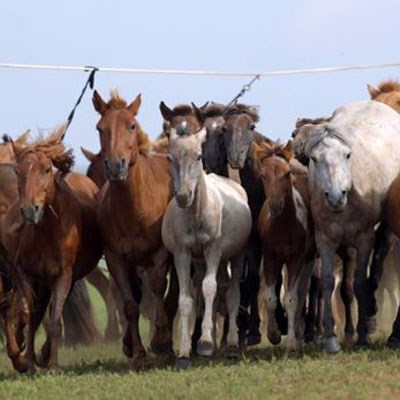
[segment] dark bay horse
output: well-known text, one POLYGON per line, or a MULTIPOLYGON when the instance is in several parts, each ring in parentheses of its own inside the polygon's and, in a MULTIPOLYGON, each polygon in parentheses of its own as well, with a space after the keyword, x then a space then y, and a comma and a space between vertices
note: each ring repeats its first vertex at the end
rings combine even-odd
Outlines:
POLYGON ((277 303, 276 281, 285 263, 287 270, 287 286, 284 299, 284 303, 288 318, 288 326, 287 351, 300 351, 303 341, 303 325, 302 316, 313 270, 316 254, 313 223, 310 206, 310 197, 308 191, 307 175, 299 175, 293 174, 290 162, 293 156, 291 142, 284 146, 278 143, 270 144, 265 142, 259 145, 253 143, 253 150, 265 191, 266 200, 260 213, 258 224, 259 233, 262 239, 264 274, 266 286, 264 296, 268 319, 268 337, 271 343, 277 344, 282 340, 275 318, 275 311, 277 303))
MULTIPOLYGON (((251 153, 251 147, 253 142, 260 144, 264 142, 272 143, 269 139, 256 131, 256 124, 259 118, 256 108, 241 104, 226 107, 224 114, 225 123, 222 127, 225 147, 228 161, 232 169, 238 169, 242 186, 246 191, 253 221, 253 228, 248 241, 246 254, 247 262, 247 278, 241 285, 241 309, 250 309, 250 315, 247 322, 246 313, 241 312, 239 316, 239 331, 248 330, 247 337, 247 345, 253 345, 260 343, 261 339, 259 328, 260 321, 258 307, 259 279, 259 271, 262 255, 262 249, 261 242, 257 228, 258 217, 264 202, 265 198, 262 182, 258 174, 255 162, 251 153)), ((286 333, 286 323, 283 309, 278 296, 276 315, 278 324, 282 333, 286 333)), ((278 279, 276 292, 280 291, 280 283, 278 279)))
POLYGON ((102 253, 102 244, 96 221, 95 199, 98 189, 86 176, 70 172, 73 162, 72 151, 65 148, 62 140, 66 126, 62 126, 46 138, 21 147, 14 146, 19 197, 14 203, 4 218, 2 230, 3 237, 2 241, 24 285, 20 290, 20 296, 16 296, 13 303, 24 303, 29 320, 26 354, 22 354, 12 326, 15 322, 9 317, 6 321, 6 326, 9 355, 15 368, 21 372, 34 368, 34 362, 43 367, 58 368, 58 350, 61 338, 61 318, 64 305, 74 281, 82 278, 96 266, 102 253), (47 327, 47 338, 42 350, 40 358, 36 359, 34 348, 35 333, 51 300, 51 307, 47 327))
POLYGON ((94 107, 101 117, 97 125, 100 138, 101 149, 108 181, 103 187, 99 195, 98 220, 104 241, 106 261, 111 274, 117 283, 124 303, 124 310, 128 326, 123 342, 125 354, 139 361, 146 353, 141 340, 138 326, 141 289, 137 266, 145 267, 156 304, 155 330, 151 343, 152 350, 158 353, 171 351, 172 347, 171 331, 173 318, 178 304, 164 304, 164 296, 167 284, 166 277, 170 259, 161 239, 161 222, 167 206, 173 195, 170 167, 167 156, 158 154, 153 155, 149 153, 149 141, 147 136, 142 130, 136 118, 141 102, 140 94, 129 105, 114 92, 109 102, 105 103, 96 90, 93 97, 94 107))

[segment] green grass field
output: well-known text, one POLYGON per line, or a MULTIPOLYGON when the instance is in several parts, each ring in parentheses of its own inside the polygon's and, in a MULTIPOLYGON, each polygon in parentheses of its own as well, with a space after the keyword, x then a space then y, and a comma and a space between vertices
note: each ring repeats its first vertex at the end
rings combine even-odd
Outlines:
MULTIPOLYGON (((287 357, 282 346, 275 348, 265 345, 249 351, 238 362, 229 362, 219 357, 208 360, 196 358, 191 369, 183 372, 176 372, 173 367, 173 360, 156 361, 150 355, 146 367, 138 370, 122 355, 119 343, 88 348, 62 349, 60 353, 61 371, 56 373, 40 371, 33 375, 21 376, 14 372, 4 352, 0 358, 0 399, 162 399, 226 399, 230 398, 251 399, 396 399, 400 398, 400 352, 386 349, 377 342, 371 349, 340 354, 333 356, 322 354, 313 347, 308 347, 302 357, 296 358, 287 357)), ((95 304, 99 327, 104 328, 104 309, 96 294, 92 293, 95 304)), ((143 337, 148 338, 145 332, 143 337)))

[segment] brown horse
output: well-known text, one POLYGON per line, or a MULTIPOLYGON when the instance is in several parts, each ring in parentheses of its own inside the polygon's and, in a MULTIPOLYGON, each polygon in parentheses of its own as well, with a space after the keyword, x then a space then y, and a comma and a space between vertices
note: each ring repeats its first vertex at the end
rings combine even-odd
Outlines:
POLYGON ((258 222, 258 228, 262 240, 264 272, 266 286, 264 296, 268 319, 268 337, 272 344, 279 344, 281 337, 275 318, 277 299, 275 289, 277 276, 282 272, 283 265, 286 264, 288 283, 284 300, 284 304, 288 317, 288 328, 287 351, 299 351, 303 340, 302 323, 302 315, 313 269, 316 255, 315 248, 313 222, 310 210, 307 175, 294 175, 291 170, 290 162, 293 155, 290 141, 286 146, 277 143, 272 145, 267 143, 253 144, 253 149, 264 188, 266 199, 260 214, 258 222))
POLYGON ((72 152, 64 147, 62 140, 65 130, 64 126, 58 129, 47 138, 22 147, 14 146, 16 161, 15 171, 17 176, 19 196, 6 215, 3 222, 3 242, 24 285, 20 290, 23 294, 15 298, 14 302, 22 302, 21 297, 26 300, 29 322, 26 355, 21 354, 21 349, 15 340, 12 327, 15 321, 9 318, 6 322, 9 355, 15 368, 20 371, 34 368, 34 362, 45 367, 56 368, 58 364, 58 349, 61 337, 61 317, 65 301, 75 280, 81 279, 96 266, 102 252, 102 245, 96 221, 95 198, 98 189, 86 176, 69 172, 73 164, 72 152), (36 360, 34 349, 34 336, 50 300, 52 305, 47 326, 47 338, 42 350, 40 359, 36 360))
POLYGON ((164 296, 167 284, 166 276, 168 267, 169 256, 161 241, 161 222, 167 206, 173 194, 170 167, 167 156, 158 154, 149 154, 149 141, 147 136, 142 130, 136 118, 141 102, 140 95, 129 105, 114 92, 109 102, 105 103, 96 90, 93 97, 94 106, 101 116, 97 126, 100 135, 101 151, 104 161, 108 181, 103 187, 99 196, 98 219, 105 246, 105 255, 109 270, 119 287, 124 304, 124 310, 128 326, 123 342, 125 354, 139 360, 145 356, 145 351, 140 337, 138 321, 139 317, 139 304, 141 296, 140 281, 137 266, 145 267, 156 305, 155 331, 151 343, 152 350, 159 353, 172 350, 171 328, 177 305, 173 305, 168 318, 166 310, 169 304, 164 304, 164 296))
POLYGON ((394 80, 383 81, 378 87, 371 86, 373 85, 368 85, 368 89, 371 99, 384 103, 391 107, 395 110, 400 113, 400 83, 394 80))

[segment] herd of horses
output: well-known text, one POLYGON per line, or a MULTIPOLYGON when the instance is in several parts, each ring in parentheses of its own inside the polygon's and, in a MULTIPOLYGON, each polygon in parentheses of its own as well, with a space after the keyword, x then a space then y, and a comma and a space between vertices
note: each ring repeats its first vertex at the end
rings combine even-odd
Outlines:
MULTIPOLYGON (((280 344, 282 334, 287 336, 287 352, 300 352, 305 341, 314 341, 320 334, 322 349, 336 353, 340 348, 335 332, 332 304, 335 276, 340 270, 342 277, 340 292, 345 308, 345 348, 353 347, 355 319, 352 310, 356 297, 358 306, 357 345, 368 346, 368 335, 376 326, 377 302, 374 295, 384 271, 385 262, 395 251, 400 229, 400 85, 389 80, 378 87, 367 87, 372 99, 340 107, 329 117, 298 120, 290 141, 285 144, 273 141, 257 131, 258 109, 244 104, 224 105, 212 103, 198 107, 192 103, 171 108, 161 101, 164 132, 155 142, 150 141, 137 120, 141 96, 128 103, 113 91, 108 103, 94 90, 93 104, 100 117, 97 126, 101 149, 98 154, 82 150, 91 162, 86 176, 72 171, 75 156, 64 144, 65 124, 47 136, 29 142, 27 133, 14 140, 8 138, 0 147, 0 303, 9 359, 18 372, 58 367, 58 350, 62 341, 62 316, 70 295, 84 276, 96 285, 104 298, 109 297, 102 272, 96 268, 103 254, 112 280, 114 304, 107 308, 110 325, 115 318, 115 304, 119 304, 124 316, 123 353, 139 363, 146 355, 139 328, 139 315, 144 315, 151 320, 151 350, 160 356, 177 350, 176 367, 188 368, 192 352, 209 357, 217 351, 216 317, 223 320, 219 349, 230 358, 237 358, 245 347, 261 343, 259 300, 261 270, 268 339, 273 344, 280 344), (35 350, 35 334, 43 321, 47 337, 39 354, 35 350), (179 332, 173 335, 175 315, 179 315, 179 332)), ((388 341, 392 344, 400 344, 400 312, 388 341)))

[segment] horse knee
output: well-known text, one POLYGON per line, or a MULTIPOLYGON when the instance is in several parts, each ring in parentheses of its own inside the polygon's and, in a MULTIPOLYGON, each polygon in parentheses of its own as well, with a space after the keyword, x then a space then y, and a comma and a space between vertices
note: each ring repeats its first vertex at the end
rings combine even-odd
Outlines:
POLYGON ((179 298, 179 310, 182 315, 187 316, 191 314, 193 309, 193 299, 188 295, 181 295, 179 298))
POLYGON ((203 294, 205 298, 211 297, 216 295, 215 294, 217 289, 217 285, 215 277, 211 276, 204 278, 202 285, 203 294))
POLYGON ((125 316, 128 321, 131 321, 138 318, 139 314, 139 309, 138 304, 133 301, 129 301, 124 304, 124 312, 125 316))
POLYGON ((49 321, 46 329, 48 334, 53 338, 60 338, 62 335, 62 327, 61 320, 57 320, 59 321, 49 321))

